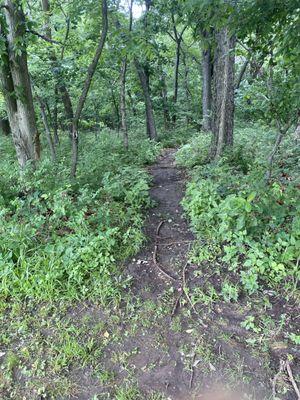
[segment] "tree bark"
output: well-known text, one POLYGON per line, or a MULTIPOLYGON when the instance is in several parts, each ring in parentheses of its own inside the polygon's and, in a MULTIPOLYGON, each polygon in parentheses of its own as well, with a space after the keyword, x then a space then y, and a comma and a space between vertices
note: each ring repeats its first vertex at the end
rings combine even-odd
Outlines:
POLYGON ((216 33, 216 37, 217 45, 214 63, 213 84, 213 136, 211 150, 211 155, 212 159, 216 159, 220 157, 225 147, 233 144, 234 107, 234 63, 235 59, 234 55, 235 43, 235 37, 230 34, 228 28, 224 27, 220 31, 216 33))
POLYGON ((157 140, 157 134, 154 116, 152 102, 149 91, 149 89, 147 81, 147 77, 143 67, 141 66, 139 62, 135 59, 134 63, 139 77, 143 92, 145 103, 146 117, 147 129, 147 133, 150 139, 153 140, 157 140))
POLYGON ((53 112, 53 121, 52 125, 53 127, 53 131, 54 141, 55 145, 58 145, 60 142, 58 134, 58 88, 56 84, 55 89, 54 107, 53 112))
POLYGON ((212 114, 211 116, 212 110, 212 74, 213 68, 212 63, 211 50, 210 46, 202 51, 202 77, 203 81, 202 86, 202 112, 203 118, 202 129, 205 131, 210 131, 212 128, 212 114))
POLYGON ((235 90, 238 90, 242 81, 248 65, 250 61, 250 60, 251 59, 247 58, 242 66, 238 76, 237 81, 235 86, 235 90))
MULTIPOLYGON (((184 84, 186 100, 186 103, 189 107, 192 103, 191 102, 192 98, 191 93, 189 89, 189 84, 188 80, 189 80, 188 76, 189 74, 189 70, 186 59, 186 54, 183 50, 182 53, 182 60, 184 68, 184 84)), ((189 110, 186 110, 186 122, 187 126, 190 124, 191 120, 189 113, 189 110)))
MULTIPOLYGON (((62 74, 61 74, 57 57, 54 51, 50 51, 50 59, 52 63, 52 67, 55 72, 54 76, 57 82, 55 90, 59 91, 64 108, 70 137, 72 137, 72 123, 74 116, 73 108, 69 92, 64 82, 62 74)), ((45 32, 48 38, 52 40, 52 31, 50 21, 50 13, 51 9, 49 0, 42 0, 42 8, 45 15, 45 32)), ((66 37, 64 43, 61 54, 61 60, 64 56, 64 50, 65 44, 69 30, 69 22, 68 20, 66 37)), ((55 140, 56 142, 58 137, 55 133, 55 140)), ((57 133, 57 131, 53 130, 57 133)))
POLYGON ((170 126, 170 117, 168 103, 167 87, 166 83, 165 74, 162 70, 161 75, 161 97, 163 106, 164 126, 165 130, 168 130, 170 126))
POLYGON ((40 146, 39 135, 37 130, 35 116, 31 86, 27 62, 27 53, 25 45, 22 42, 16 49, 16 43, 20 43, 20 38, 23 38, 25 34, 25 17, 19 1, 14 1, 6 0, 4 3, 4 10, 7 29, 7 35, 2 33, 6 46, 6 50, 7 54, 2 54, 1 78, 8 115, 9 120, 18 160, 21 171, 25 168, 28 162, 34 163, 40 156, 40 146))
POLYGON ((126 93, 126 76, 127 64, 127 60, 125 57, 122 64, 121 75, 120 96, 120 102, 121 122, 121 129, 123 133, 123 137, 124 145, 125 149, 128 150, 128 132, 126 116, 126 93))
MULTIPOLYGON (((122 63, 121 73, 120 92, 120 101, 121 123, 121 129, 123 133, 123 137, 124 145, 125 149, 128 150, 128 129, 127 125, 126 106, 126 83, 127 61, 127 57, 125 56, 122 63)), ((133 31, 132 30, 133 17, 132 10, 133 4, 133 0, 130 1, 129 10, 129 32, 133 31)))
POLYGON ((72 123, 72 149, 71 172, 71 177, 75 177, 77 168, 78 160, 78 132, 79 122, 81 115, 87 96, 92 80, 94 74, 103 49, 107 34, 108 28, 108 19, 107 0, 102 0, 102 31, 98 45, 93 59, 89 67, 81 95, 79 99, 74 117, 72 123))
POLYGON ((187 26, 185 26, 179 34, 178 30, 177 30, 175 18, 173 12, 172 12, 171 16, 173 28, 173 37, 170 33, 171 38, 175 41, 176 45, 175 65, 174 72, 174 93, 173 97, 174 107, 174 112, 172 118, 173 124, 175 125, 176 123, 177 115, 176 104, 177 106, 178 93, 179 71, 180 60, 181 44, 183 36, 184 33, 187 28, 187 26))
POLYGON ((36 96, 36 97, 40 106, 42 120, 44 125, 46 136, 47 141, 50 152, 51 157, 54 162, 56 159, 56 154, 54 142, 52 137, 50 128, 46 112, 46 108, 45 104, 41 98, 37 95, 36 96))

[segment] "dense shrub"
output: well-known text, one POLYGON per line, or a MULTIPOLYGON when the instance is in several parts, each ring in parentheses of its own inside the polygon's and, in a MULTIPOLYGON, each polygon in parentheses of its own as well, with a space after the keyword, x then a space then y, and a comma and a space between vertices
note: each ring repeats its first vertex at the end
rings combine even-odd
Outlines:
POLYGON ((82 144, 78 182, 73 182, 68 177, 68 169, 65 162, 65 156, 68 143, 62 144, 60 150, 61 154, 56 164, 51 163, 48 158, 42 161, 37 170, 22 177, 18 176, 16 164, 7 167, 7 161, 1 164, 0 257, 0 289, 2 297, 34 298, 39 299, 94 297, 103 302, 118 299, 121 282, 119 278, 121 273, 116 262, 124 259, 137 251, 143 240, 141 229, 143 222, 143 209, 149 205, 148 187, 149 179, 141 165, 152 161, 157 156, 158 148, 146 140, 135 139, 129 151, 130 155, 124 150, 121 139, 111 132, 104 132, 98 139, 91 136, 85 137, 82 144))
MULTIPOLYGON (((276 170, 276 177, 268 188, 265 180, 266 156, 260 151, 263 147, 267 152, 269 136, 266 132, 256 134, 253 128, 251 140, 245 141, 244 130, 238 132, 246 143, 242 154, 239 149, 239 142, 231 152, 227 152, 218 163, 198 166, 193 170, 192 179, 188 186, 183 205, 191 221, 193 228, 197 235, 204 243, 198 254, 198 261, 209 260, 220 258, 228 265, 229 269, 239 273, 242 286, 251 294, 258 289, 262 280, 273 286, 287 282, 294 288, 300 276, 299 265, 300 243, 300 203, 297 170, 297 150, 289 156, 295 161, 292 168, 292 161, 288 164, 279 162, 282 167, 276 170), (258 143, 252 147, 253 135, 258 143), (256 145, 260 150, 256 152, 256 145)), ((193 164, 188 156, 192 152, 187 151, 185 165, 189 166, 193 164)), ((292 143, 286 142, 286 148, 282 150, 282 154, 286 154, 292 143)), ((189 145, 181 148, 180 158, 189 145)))

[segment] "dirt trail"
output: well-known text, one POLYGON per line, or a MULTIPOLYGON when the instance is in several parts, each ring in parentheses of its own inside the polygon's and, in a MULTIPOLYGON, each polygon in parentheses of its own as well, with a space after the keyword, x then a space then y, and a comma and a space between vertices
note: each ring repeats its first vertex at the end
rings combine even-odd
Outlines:
POLYGON ((189 229, 187 221, 183 218, 183 211, 180 203, 184 195, 185 183, 184 171, 175 166, 174 157, 176 150, 172 149, 167 149, 160 156, 156 163, 149 168, 149 172, 152 176, 152 186, 150 190, 150 194, 151 198, 154 203, 154 207, 149 211, 145 226, 145 235, 147 238, 147 243, 142 252, 135 257, 134 261, 128 265, 128 270, 130 274, 134 279, 133 290, 142 297, 148 298, 160 293, 165 289, 166 284, 174 283, 175 282, 163 273, 165 272, 175 279, 181 279, 182 268, 185 262, 187 250, 191 241, 193 240, 193 235, 189 229), (156 255, 154 254, 156 243, 157 247, 156 255), (158 266, 155 265, 154 256, 155 256, 158 266))
MULTIPOLYGON (((149 169, 153 179, 150 193, 153 203, 145 223, 145 234, 147 242, 141 252, 124 266, 124 274, 131 277, 132 281, 120 309, 105 316, 102 311, 90 308, 84 312, 88 312, 95 324, 99 321, 105 324, 113 339, 103 350, 103 355, 99 361, 102 369, 109 372, 113 377, 109 383, 102 385, 94 379, 92 371, 81 373, 75 372, 74 381, 81 381, 84 385, 74 398, 83 400, 90 399, 92 394, 109 395, 101 398, 110 398, 109 393, 115 393, 116 388, 126 386, 137 386, 146 399, 163 400, 158 393, 171 400, 200 399, 202 393, 216 384, 227 385, 237 390, 246 384, 249 399, 271 398, 272 388, 270 381, 278 371, 279 359, 290 350, 283 346, 276 325, 274 329, 274 343, 265 342, 269 346, 262 352, 248 345, 255 337, 252 332, 241 327, 241 322, 250 314, 267 313, 245 299, 240 299, 239 303, 227 303, 214 297, 220 289, 222 283, 223 265, 217 263, 198 266, 186 262, 191 242, 194 238, 184 217, 182 208, 180 204, 184 194, 186 180, 184 171, 176 167, 174 160, 176 149, 166 149, 149 169), (196 307, 192 305, 191 297, 197 293, 198 299, 196 307), (182 290, 183 284, 186 285, 187 296, 182 290)), ((291 391, 280 397, 282 399, 296 399, 295 394, 291 391)), ((276 385, 289 385, 288 382, 280 380, 276 385)), ((256 340, 264 340, 264 335, 259 335, 256 340)))
MULTIPOLYGON (((153 178, 150 193, 154 206, 149 212, 145 225, 145 234, 147 238, 147 243, 144 249, 128 265, 127 271, 133 278, 132 290, 141 300, 151 300, 159 306, 167 303, 163 297, 169 293, 173 300, 180 295, 182 271, 186 261, 188 249, 193 238, 193 234, 189 229, 187 221, 183 218, 183 211, 180 203, 184 195, 185 183, 185 172, 175 166, 174 157, 176 150, 167 148, 160 156, 156 163, 148 169, 153 178)), ((132 360, 137 368, 141 368, 146 365, 152 365, 152 369, 148 372, 147 368, 141 371, 137 370, 137 377, 141 389, 152 390, 157 390, 168 394, 173 399, 180 399, 189 391, 191 373, 186 370, 181 352, 182 346, 190 341, 188 337, 184 340, 184 333, 175 333, 170 331, 170 325, 173 320, 169 309, 169 315, 163 319, 163 325, 157 326, 154 321, 146 334, 138 338, 136 343, 139 349, 139 354, 132 360)))

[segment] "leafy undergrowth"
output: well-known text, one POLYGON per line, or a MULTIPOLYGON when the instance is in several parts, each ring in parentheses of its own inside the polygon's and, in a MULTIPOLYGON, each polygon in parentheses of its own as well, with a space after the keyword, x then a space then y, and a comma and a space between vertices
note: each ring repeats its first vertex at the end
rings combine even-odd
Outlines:
MULTIPOLYGON (((299 149, 292 137, 286 138, 277 157, 271 181, 268 186, 265 177, 267 165, 267 157, 275 140, 275 134, 271 131, 255 125, 250 127, 237 129, 234 148, 226 153, 217 163, 207 164, 209 144, 209 136, 200 133, 177 152, 177 164, 191 169, 191 179, 188 185, 183 205, 198 239, 193 251, 192 261, 201 264, 218 262, 223 265, 221 292, 221 298, 225 301, 238 301, 242 295, 250 295, 261 292, 267 289, 288 299, 300 299, 298 286, 300 275, 299 261, 300 247, 300 207, 299 186, 300 180, 298 167, 299 149)), ((299 334, 293 333, 292 340, 299 343, 299 334)))
MULTIPOLYGON (((80 152, 81 156, 77 181, 71 181, 68 176, 69 169, 68 138, 60 145, 58 161, 54 164, 47 158, 42 161, 35 172, 30 172, 20 179, 15 162, 3 161, 0 165, 1 176, 0 185, 0 294, 2 301, 12 298, 41 300, 94 298, 103 303, 120 300, 120 288, 126 284, 119 279, 120 273, 117 263, 136 253, 143 241, 141 230, 143 222, 143 211, 150 203, 148 192, 149 177, 141 166, 154 161, 160 148, 146 140, 134 138, 128 153, 123 149, 121 138, 114 132, 106 131, 95 137, 91 134, 86 134, 82 140, 80 152)), ((7 140, 1 144, 2 151, 13 156, 11 143, 7 140)))

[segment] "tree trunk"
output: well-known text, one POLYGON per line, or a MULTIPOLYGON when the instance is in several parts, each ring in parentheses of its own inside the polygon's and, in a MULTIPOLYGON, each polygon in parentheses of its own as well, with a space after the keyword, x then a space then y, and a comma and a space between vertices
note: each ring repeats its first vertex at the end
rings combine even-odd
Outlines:
POLYGON ((7 118, 0 118, 0 131, 1 131, 3 135, 8 136, 10 133, 10 129, 9 122, 7 118))
POLYGON ((153 140, 157 140, 157 133, 155 123, 154 115, 153 111, 152 102, 150 95, 149 90, 146 73, 145 73, 144 69, 137 60, 134 60, 135 64, 142 88, 145 102, 146 117, 147 129, 147 133, 150 139, 153 140))
MULTIPOLYGON (((182 59, 184 67, 184 86, 185 90, 186 102, 187 106, 189 106, 193 103, 191 102, 192 98, 191 93, 189 89, 189 84, 188 80, 189 70, 186 60, 186 55, 184 51, 182 53, 182 59)), ((189 109, 187 109, 186 112, 186 124, 188 125, 190 124, 191 120, 189 113, 189 109)))
POLYGON ((173 123, 175 126, 177 117, 177 112, 176 108, 178 96, 178 88, 179 74, 180 54, 180 50, 181 38, 180 38, 176 40, 176 52, 175 61, 174 80, 174 92, 173 96, 174 108, 174 112, 172 118, 173 123))
POLYGON ((203 117, 202 128, 205 131, 210 131, 212 128, 212 121, 211 117, 212 109, 212 69, 213 71, 212 65, 211 48, 209 47, 202 51, 202 77, 203 81, 202 88, 202 113, 203 117))
POLYGON ((28 69, 26 47, 22 42, 16 49, 16 43, 20 43, 20 39, 24 38, 25 34, 25 17, 19 2, 15 1, 6 0, 4 4, 4 10, 7 27, 7 33, 5 38, 7 54, 2 53, 1 77, 8 116, 19 163, 21 170, 23 170, 28 162, 34 163, 40 156, 40 146, 39 137, 36 124, 31 87, 28 69))
POLYGON ((46 136, 47 141, 49 148, 51 157, 54 162, 56 159, 56 153, 53 139, 51 133, 46 112, 46 108, 45 104, 39 96, 36 96, 37 99, 40 106, 42 120, 44 125, 46 136))
POLYGON ((248 65, 250 61, 250 60, 251 59, 247 58, 242 66, 238 76, 237 81, 235 86, 235 90, 238 90, 242 81, 248 65))
POLYGON ((115 129, 119 132, 121 124, 120 123, 120 114, 119 105, 116 99, 115 93, 114 90, 114 84, 110 83, 111 96, 113 105, 114 106, 115 112, 116 117, 117 125, 115 125, 115 121, 113 119, 113 129, 115 129))
MULTIPOLYGON (((66 120, 69 132, 70 138, 72 137, 72 123, 74 116, 73 108, 70 96, 67 88, 65 84, 58 64, 58 60, 56 56, 55 51, 50 51, 50 59, 52 62, 52 67, 55 72, 54 76, 57 82, 55 90, 59 91, 64 108, 66 116, 66 120)), ((45 32, 48 38, 52 40, 52 33, 50 21, 50 4, 49 0, 42 0, 42 8, 45 15, 45 32)), ((57 132, 54 128, 54 132, 56 142, 58 137, 57 132)), ((65 52, 63 52, 64 46, 62 52, 62 59, 65 52)), ((69 30, 69 24, 68 27, 69 30)))
MULTIPOLYGON (((125 56, 122 64, 121 75, 121 79, 120 100, 121 124, 121 129, 123 133, 124 146, 127 151, 128 149, 128 132, 126 114, 126 83, 127 61, 127 57, 125 56)), ((129 9, 129 34, 132 30, 133 16, 132 10, 133 4, 133 0, 130 0, 129 9)))
POLYGON ((83 89, 77 105, 76 111, 72 123, 72 149, 71 172, 71 177, 75 177, 77 168, 78 160, 78 130, 79 122, 81 115, 87 96, 92 80, 94 74, 103 49, 107 34, 108 28, 108 19, 107 0, 102 0, 102 31, 96 51, 93 60, 89 66, 83 89))
POLYGON ((53 121, 52 125, 53 127, 53 131, 54 141, 55 145, 58 145, 60 142, 58 134, 58 88, 56 84, 55 89, 54 107, 53 112, 53 121))
POLYGON ((123 133, 124 146, 127 151, 128 149, 128 133, 126 115, 126 97, 125 93, 126 89, 126 78, 127 62, 127 58, 125 57, 122 64, 121 76, 120 95, 120 102, 121 122, 121 129, 123 133))
POLYGON ((163 107, 164 124, 164 128, 167 130, 169 129, 170 125, 170 117, 168 105, 167 87, 166 84, 165 75, 163 71, 161 73, 161 95, 163 107))
POLYGON ((234 107, 234 59, 235 37, 230 35, 227 27, 220 30, 216 35, 217 44, 214 64, 213 95, 213 137, 211 151, 211 155, 214 160, 220 157, 225 146, 231 146, 233 143, 234 107))

